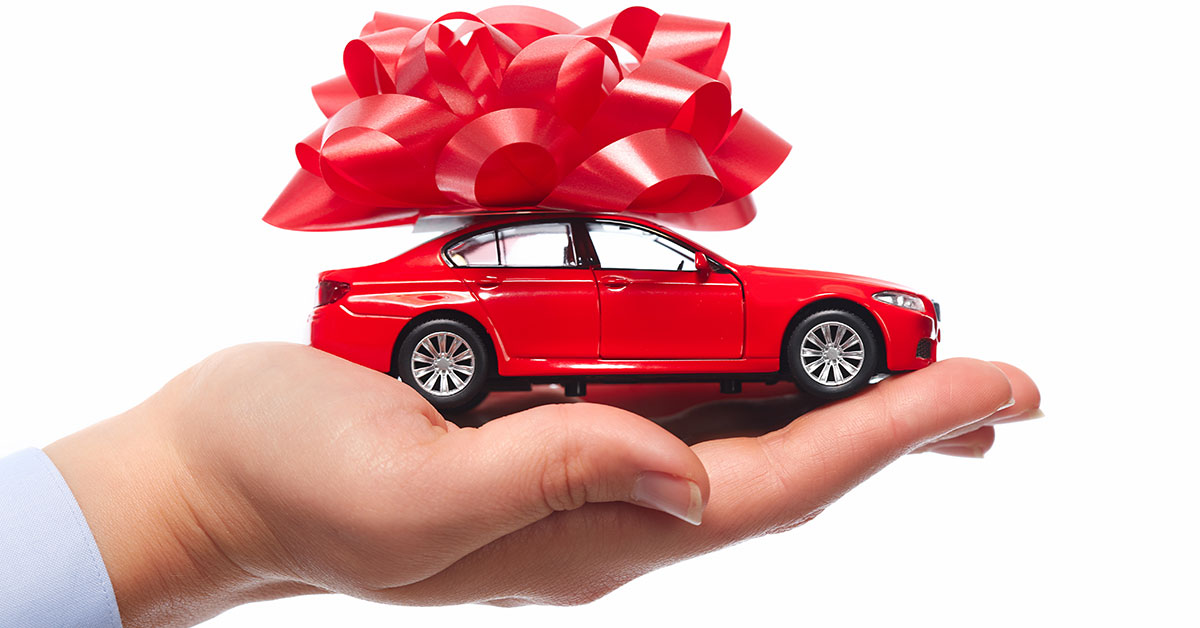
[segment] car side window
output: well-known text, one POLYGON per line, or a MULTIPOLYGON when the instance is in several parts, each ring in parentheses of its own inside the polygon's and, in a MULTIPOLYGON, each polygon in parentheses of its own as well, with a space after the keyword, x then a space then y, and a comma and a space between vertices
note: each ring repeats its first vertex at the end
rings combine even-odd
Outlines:
POLYGON ((453 265, 461 267, 478 266, 498 266, 500 257, 496 231, 489 230, 466 239, 459 242, 447 250, 447 256, 453 265))
POLYGON ((503 228, 498 231, 500 255, 500 265, 508 267, 571 267, 577 265, 569 228, 566 223, 532 223, 503 228))
POLYGON ((695 254, 667 237, 634 226, 616 223, 598 222, 586 225, 601 268, 612 269, 677 271, 695 270, 695 254))
POLYGON ((446 250, 446 254, 452 264, 461 267, 481 266, 486 267, 502 266, 507 267, 543 268, 573 267, 578 265, 568 224, 564 223, 532 223, 486 231, 461 241, 446 250))

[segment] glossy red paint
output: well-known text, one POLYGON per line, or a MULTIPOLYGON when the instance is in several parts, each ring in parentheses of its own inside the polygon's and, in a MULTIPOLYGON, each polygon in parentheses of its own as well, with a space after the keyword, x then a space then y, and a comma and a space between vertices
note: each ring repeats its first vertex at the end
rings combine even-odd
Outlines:
POLYGON ((605 359, 738 359, 743 357, 744 307, 742 286, 733 275, 695 271, 622 270, 610 271, 597 269, 595 273, 600 305, 600 358, 605 359))
POLYGON ((591 269, 581 268, 453 268, 452 272, 461 279, 484 310, 492 338, 501 340, 505 356, 515 358, 558 358, 595 359, 598 354, 600 322, 596 283, 591 269), (491 330, 504 330, 500 334, 491 330))
POLYGON ((651 221, 633 217, 561 212, 532 212, 477 216, 465 227, 436 238, 390 260, 366 267, 327 271, 320 278, 350 285, 339 300, 317 307, 312 316, 312 346, 376 370, 396 373, 395 352, 405 332, 431 317, 454 317, 473 326, 492 343, 496 378, 530 378, 549 381, 591 377, 635 381, 640 378, 717 379, 723 376, 769 380, 787 376, 787 363, 781 359, 791 328, 808 312, 831 305, 855 312, 874 326, 885 352, 886 371, 907 371, 935 362, 939 331, 933 303, 927 297, 891 283, 846 274, 739 265, 651 221), (573 268, 459 267, 449 261, 444 250, 466 238, 497 227, 539 222, 571 224, 573 268), (665 236, 712 266, 674 270, 605 269, 598 266, 585 225, 589 221, 630 225, 665 236), (925 309, 921 312, 878 301, 872 296, 887 289, 918 296, 925 309), (924 338, 928 350, 919 357, 918 345, 924 338))

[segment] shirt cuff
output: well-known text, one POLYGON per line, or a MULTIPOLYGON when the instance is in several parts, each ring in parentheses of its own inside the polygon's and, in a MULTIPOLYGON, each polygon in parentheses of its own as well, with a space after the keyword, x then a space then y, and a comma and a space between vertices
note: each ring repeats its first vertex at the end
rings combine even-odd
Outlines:
POLYGON ((49 458, 40 449, 25 449, 0 460, 0 626, 69 626, 104 628, 121 628, 120 615, 110 580, 91 531, 65 480, 49 458))

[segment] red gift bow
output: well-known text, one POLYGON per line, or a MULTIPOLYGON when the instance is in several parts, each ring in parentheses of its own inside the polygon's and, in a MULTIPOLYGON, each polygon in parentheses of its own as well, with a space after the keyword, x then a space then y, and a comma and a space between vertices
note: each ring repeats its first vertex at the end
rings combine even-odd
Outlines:
POLYGON ((714 230, 744 227, 756 214, 749 195, 782 164, 791 146, 743 111, 731 113, 729 76, 721 69, 729 44, 730 24, 630 8, 583 29, 551 11, 510 5, 471 13, 452 12, 432 22, 380 12, 344 50, 345 75, 314 86, 313 95, 329 121, 295 147, 301 168, 263 218, 277 227, 310 231, 339 230, 412 223, 423 214, 486 210, 493 211, 537 208, 636 213, 686 228, 714 230), (621 63, 615 45, 626 49, 637 61, 621 63), (446 22, 462 23, 452 31, 446 22))

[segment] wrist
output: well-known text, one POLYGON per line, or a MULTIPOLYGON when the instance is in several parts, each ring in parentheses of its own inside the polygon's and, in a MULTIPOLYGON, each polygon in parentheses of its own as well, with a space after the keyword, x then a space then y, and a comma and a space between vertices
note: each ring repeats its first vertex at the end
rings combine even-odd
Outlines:
POLYGON ((266 585, 228 560, 217 539, 207 532, 196 512, 196 505, 208 502, 200 483, 180 460, 170 440, 164 417, 155 412, 153 399, 139 407, 61 439, 44 449, 65 479, 87 521, 105 562, 125 627, 191 625, 240 603, 239 598, 266 585))

